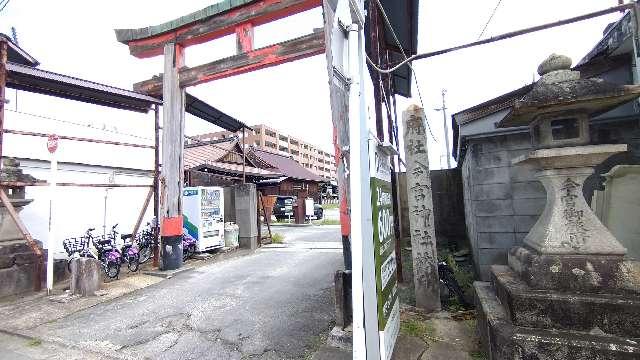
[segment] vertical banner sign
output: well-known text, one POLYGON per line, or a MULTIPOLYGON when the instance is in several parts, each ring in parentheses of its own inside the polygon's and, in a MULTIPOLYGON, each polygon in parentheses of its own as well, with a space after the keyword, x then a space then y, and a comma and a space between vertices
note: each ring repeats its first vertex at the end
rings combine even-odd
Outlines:
POLYGON ((47 148, 51 156, 51 164, 49 184, 50 201, 49 224, 49 231, 47 245, 47 276, 46 280, 48 293, 51 293, 53 282, 53 254, 56 249, 55 242, 55 231, 52 217, 54 212, 54 202, 56 190, 57 174, 57 164, 56 151, 58 147, 58 136, 54 134, 48 135, 47 144, 47 148))
POLYGON ((374 248, 378 327, 380 334, 380 352, 382 360, 391 358, 397 336, 399 332, 399 305, 397 287, 395 241, 393 226, 393 205, 391 181, 391 171, 390 156, 385 148, 376 144, 370 144, 370 166, 371 176, 370 181, 374 248))

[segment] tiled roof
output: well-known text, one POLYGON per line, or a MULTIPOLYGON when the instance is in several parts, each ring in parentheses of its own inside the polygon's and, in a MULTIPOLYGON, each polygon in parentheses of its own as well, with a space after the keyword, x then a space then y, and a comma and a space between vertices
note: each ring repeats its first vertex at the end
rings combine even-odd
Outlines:
MULTIPOLYGON (((243 170, 242 164, 229 163, 209 161, 204 164, 207 168, 215 170, 232 173, 238 174, 242 174, 243 170)), ((283 176, 280 173, 272 171, 249 166, 245 166, 244 169, 245 173, 249 176, 259 176, 265 178, 277 178, 283 176)))
POLYGON ((251 152, 261 160, 269 164, 279 172, 288 177, 301 180, 307 180, 320 182, 324 180, 319 176, 304 168, 300 164, 290 157, 255 148, 251 148, 251 152))
POLYGON ((237 143, 236 139, 231 141, 223 142, 210 145, 211 144, 193 147, 185 147, 184 152, 184 168, 189 169, 211 162, 217 162, 232 150, 237 143))

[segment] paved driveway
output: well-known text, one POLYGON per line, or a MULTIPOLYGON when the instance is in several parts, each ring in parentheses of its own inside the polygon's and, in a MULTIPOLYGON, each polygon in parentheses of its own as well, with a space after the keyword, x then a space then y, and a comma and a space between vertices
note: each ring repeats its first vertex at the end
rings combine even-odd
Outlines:
POLYGON ((318 343, 320 334, 328 331, 334 318, 332 291, 333 273, 343 266, 339 228, 335 226, 317 226, 302 228, 279 228, 274 230, 285 235, 285 245, 263 248, 251 255, 205 266, 110 302, 98 305, 52 323, 42 325, 34 329, 35 333, 45 339, 55 338, 59 342, 124 358, 181 359, 302 359, 318 343))

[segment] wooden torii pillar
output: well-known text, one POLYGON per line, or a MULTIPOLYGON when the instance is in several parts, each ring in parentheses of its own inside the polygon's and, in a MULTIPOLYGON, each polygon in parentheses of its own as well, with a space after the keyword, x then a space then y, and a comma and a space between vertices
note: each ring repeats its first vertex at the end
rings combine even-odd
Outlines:
POLYGON ((325 49, 324 31, 317 31, 307 35, 254 50, 253 33, 254 27, 284 18, 322 5, 322 0, 226 0, 201 10, 166 23, 139 29, 115 29, 117 40, 129 46, 130 53, 135 57, 142 58, 164 55, 164 73, 151 79, 134 84, 134 90, 154 96, 163 96, 163 109, 162 167, 160 181, 161 206, 160 217, 161 224, 160 265, 161 270, 178 269, 182 263, 182 251, 181 247, 182 223, 183 161, 185 104, 185 88, 192 86, 273 66, 324 53, 325 49), (235 33, 237 38, 237 55, 190 68, 184 67, 184 51, 186 47, 211 41, 235 33))

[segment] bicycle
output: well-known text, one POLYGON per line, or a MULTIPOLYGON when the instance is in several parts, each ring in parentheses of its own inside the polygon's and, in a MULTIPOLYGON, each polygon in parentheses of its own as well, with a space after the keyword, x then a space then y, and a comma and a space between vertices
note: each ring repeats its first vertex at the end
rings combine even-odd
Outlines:
MULTIPOLYGON (((71 272, 71 264, 73 260, 83 257, 90 258, 95 258, 94 254, 90 251, 89 246, 89 238, 85 236, 80 236, 82 237, 63 239, 63 246, 65 250, 69 257, 67 264, 67 269, 70 274, 71 272)), ((88 231, 92 231, 95 229, 91 229, 88 231)))
POLYGON ((97 260, 101 261, 106 276, 113 279, 118 277, 122 261, 121 253, 116 249, 115 244, 111 239, 95 238, 91 233, 94 229, 88 229, 86 235, 96 249, 98 256, 97 260))

